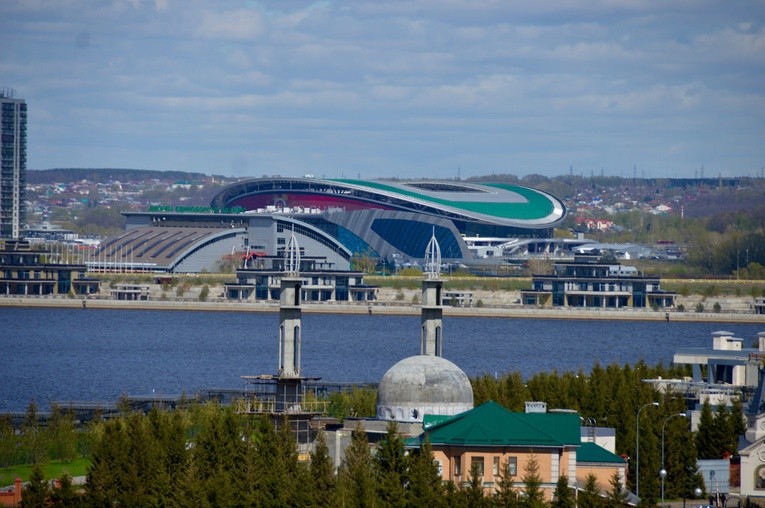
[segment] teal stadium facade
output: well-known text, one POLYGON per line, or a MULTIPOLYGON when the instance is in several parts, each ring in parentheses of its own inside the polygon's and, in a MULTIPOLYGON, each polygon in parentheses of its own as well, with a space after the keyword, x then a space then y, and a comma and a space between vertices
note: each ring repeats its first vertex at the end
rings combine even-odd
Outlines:
POLYGON ((354 255, 364 255, 398 265, 419 262, 432 235, 437 238, 444 262, 469 263, 472 256, 465 239, 479 237, 529 239, 552 238, 554 229, 566 216, 566 207, 557 197, 533 188, 502 183, 470 183, 450 181, 375 181, 272 177, 242 180, 225 187, 214 196, 209 208, 154 207, 147 212, 127 212, 127 230, 123 235, 105 242, 93 256, 94 263, 128 264, 151 271, 180 272, 213 271, 221 257, 232 252, 257 252, 270 256, 282 255, 291 234, 295 234, 305 256, 321 259, 338 269, 348 270, 354 255))

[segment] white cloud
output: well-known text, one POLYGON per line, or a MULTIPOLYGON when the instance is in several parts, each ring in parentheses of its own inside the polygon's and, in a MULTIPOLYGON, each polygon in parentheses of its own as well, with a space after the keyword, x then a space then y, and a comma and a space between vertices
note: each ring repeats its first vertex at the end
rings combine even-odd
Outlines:
POLYGON ((222 12, 215 12, 207 9, 202 13, 200 24, 196 33, 203 38, 229 40, 250 41, 260 39, 265 32, 266 26, 259 11, 242 9, 222 12))
POLYGON ((436 174, 444 166, 539 172, 567 171, 568 165, 602 167, 653 166, 692 173, 704 160, 730 163, 741 172, 763 165, 765 118, 751 112, 762 111, 765 100, 765 6, 754 0, 725 5, 707 0, 682 0, 665 5, 647 0, 622 2, 575 0, 524 2, 457 0, 409 0, 336 2, 207 0, 118 0, 93 3, 88 0, 0 0, 0 86, 11 86, 30 103, 29 167, 40 168, 74 165, 103 166, 115 158, 101 146, 116 147, 121 166, 156 168, 181 162, 200 172, 219 161, 263 175, 271 168, 303 175, 306 166, 322 164, 329 175, 351 167, 368 168, 371 174, 436 174))

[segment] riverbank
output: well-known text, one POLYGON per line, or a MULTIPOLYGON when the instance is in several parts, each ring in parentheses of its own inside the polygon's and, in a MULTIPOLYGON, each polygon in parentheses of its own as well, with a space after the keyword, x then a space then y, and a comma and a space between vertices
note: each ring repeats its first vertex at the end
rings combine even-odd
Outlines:
MULTIPOLYGON (((476 317, 546 319, 563 319, 641 321, 664 321, 738 323, 765 323, 765 316, 751 313, 654 311, 649 309, 601 309, 561 308, 549 309, 523 307, 519 305, 512 307, 444 307, 444 317, 476 317)), ((278 312, 278 303, 223 301, 175 300, 123 301, 108 299, 96 299, 40 297, 24 297, 2 296, 0 300, 0 307, 75 308, 87 310, 110 309, 143 310, 185 310, 215 312, 278 312)), ((420 315, 420 306, 415 303, 377 302, 370 303, 303 303, 303 313, 343 314, 420 315)))

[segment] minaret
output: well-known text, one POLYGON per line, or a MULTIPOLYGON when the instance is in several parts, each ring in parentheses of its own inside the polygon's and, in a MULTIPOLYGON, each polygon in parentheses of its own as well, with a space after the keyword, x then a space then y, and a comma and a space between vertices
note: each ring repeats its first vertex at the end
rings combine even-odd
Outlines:
POLYGON ((302 280, 299 276, 300 264, 300 253, 294 230, 285 250, 284 267, 284 274, 281 279, 279 343, 279 367, 278 374, 279 378, 300 378, 301 350, 301 292, 302 280))
POLYGON ((426 248, 425 257, 425 276, 422 282, 421 335, 421 354, 442 357, 442 293, 443 281, 440 277, 441 257, 440 248, 433 228, 433 234, 426 248))

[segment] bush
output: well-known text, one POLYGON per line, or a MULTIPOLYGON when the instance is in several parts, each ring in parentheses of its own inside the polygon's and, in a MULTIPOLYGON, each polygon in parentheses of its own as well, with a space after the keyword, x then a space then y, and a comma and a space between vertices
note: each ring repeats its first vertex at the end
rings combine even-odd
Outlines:
POLYGON ((721 306, 719 302, 715 302, 714 306, 713 307, 713 311, 716 313, 720 313, 721 311, 721 306))
POLYGON ((677 307, 677 311, 680 312, 685 312, 685 306, 683 304, 679 304, 677 307))
POLYGON ((478 299, 476 302, 476 307, 482 308, 483 306, 484 308, 484 303, 482 299, 478 299))
POLYGON ((210 289, 209 291, 209 286, 205 285, 201 290, 199 296, 199 301, 206 301, 209 295, 210 289))
POLYGON ((714 284, 711 284, 703 289, 701 294, 705 297, 711 297, 719 295, 720 292, 718 287, 714 284))
POLYGON ((398 289, 395 296, 395 300, 398 301, 403 301, 405 297, 404 293, 402 289, 398 289))
POLYGON ((411 301, 412 304, 419 304, 419 296, 416 294, 414 294, 411 301))
POLYGON ((697 303, 695 307, 695 311, 698 313, 704 312, 704 305, 700 302, 698 303, 697 303))

